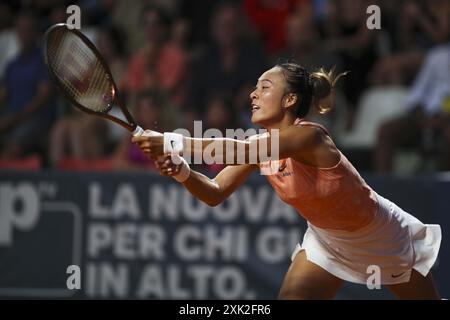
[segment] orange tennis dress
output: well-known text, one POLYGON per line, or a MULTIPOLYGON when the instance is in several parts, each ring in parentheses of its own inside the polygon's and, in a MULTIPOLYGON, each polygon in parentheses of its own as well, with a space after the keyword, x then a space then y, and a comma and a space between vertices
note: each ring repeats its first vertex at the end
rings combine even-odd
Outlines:
MULTIPOLYGON (((293 253, 292 260, 300 250, 305 250, 308 259, 341 279, 357 283, 366 283, 375 265, 381 269, 381 284, 391 284, 409 281, 411 269, 415 269, 425 276, 429 271, 437 258, 441 239, 441 230, 439 225, 426 225, 374 191, 364 180, 344 155, 340 151, 340 160, 335 166, 327 168, 319 168, 303 164, 291 158, 260 163, 260 170, 267 172, 267 168, 271 168, 270 174, 265 174, 268 180, 282 200, 295 208, 308 222, 308 228, 304 236, 302 244, 297 246, 293 253)), ((329 135, 328 131, 319 124, 297 119, 294 125, 314 126, 319 127, 329 135)))

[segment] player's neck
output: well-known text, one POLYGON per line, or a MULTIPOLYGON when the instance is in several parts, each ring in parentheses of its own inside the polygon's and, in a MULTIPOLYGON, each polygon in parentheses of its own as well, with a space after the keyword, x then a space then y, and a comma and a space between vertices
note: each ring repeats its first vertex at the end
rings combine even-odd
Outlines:
POLYGON ((296 119, 295 115, 289 114, 291 113, 286 113, 283 118, 279 121, 274 123, 269 124, 271 125, 266 126, 266 128, 269 132, 272 130, 282 130, 294 124, 294 123, 296 119))

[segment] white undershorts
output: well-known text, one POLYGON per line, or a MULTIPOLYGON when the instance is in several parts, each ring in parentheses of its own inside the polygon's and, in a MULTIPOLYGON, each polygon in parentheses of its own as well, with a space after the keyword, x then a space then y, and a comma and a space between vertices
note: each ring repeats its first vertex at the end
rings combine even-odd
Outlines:
POLYGON ((304 236, 302 245, 297 245, 292 255, 293 261, 298 252, 305 250, 307 259, 339 278, 346 281, 363 284, 367 284, 367 280, 374 272, 374 267, 379 267, 381 284, 393 284, 409 282, 412 269, 426 276, 435 262, 438 254, 441 240, 441 229, 439 225, 426 225, 400 208, 392 202, 377 194, 379 209, 373 221, 368 225, 354 232, 318 228, 308 223, 308 228, 304 236))

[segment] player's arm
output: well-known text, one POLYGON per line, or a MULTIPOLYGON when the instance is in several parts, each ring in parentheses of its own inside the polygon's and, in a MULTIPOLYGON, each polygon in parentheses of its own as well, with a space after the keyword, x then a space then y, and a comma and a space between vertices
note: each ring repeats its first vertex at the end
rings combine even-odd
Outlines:
POLYGON ((211 206, 215 206, 221 203, 234 192, 237 188, 243 184, 248 177, 257 167, 256 165, 249 165, 227 166, 213 179, 211 179, 205 175, 190 169, 185 162, 180 165, 175 165, 168 156, 163 162, 157 162, 157 167, 162 175, 172 176, 180 182, 195 197, 211 206), (182 180, 176 178, 179 174, 180 166, 184 166, 184 170, 188 170, 187 174, 182 180))
POLYGON ((231 139, 227 138, 195 138, 185 137, 180 134, 167 132, 162 136, 148 137, 146 136, 134 137, 132 141, 137 143, 144 153, 152 157, 170 154, 182 154, 187 157, 201 156, 202 160, 205 155, 210 155, 215 159, 222 159, 227 165, 254 164, 269 160, 276 160, 290 157, 301 158, 310 153, 323 140, 323 134, 320 129, 314 127, 302 126, 291 126, 277 132, 244 140, 231 139))
POLYGON ((276 160, 291 157, 302 157, 309 153, 322 141, 323 135, 322 131, 316 127, 308 126, 291 126, 278 132, 275 136, 271 135, 267 135, 247 140, 240 140, 224 138, 199 139, 184 137, 184 154, 197 155, 204 155, 206 151, 213 150, 212 155, 225 160, 232 159, 233 163, 226 162, 227 164, 234 165, 241 163, 258 163, 269 160, 276 160))

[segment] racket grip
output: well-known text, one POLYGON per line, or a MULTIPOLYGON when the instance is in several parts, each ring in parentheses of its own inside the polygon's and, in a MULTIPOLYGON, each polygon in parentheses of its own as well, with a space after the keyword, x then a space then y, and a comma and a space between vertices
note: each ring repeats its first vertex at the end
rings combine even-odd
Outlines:
POLYGON ((132 133, 133 137, 134 135, 135 137, 144 135, 145 136, 163 136, 163 134, 156 131, 149 130, 145 130, 141 127, 140 126, 136 126, 136 128, 132 133))
MULTIPOLYGON (((144 135, 145 136, 162 136, 162 134, 158 132, 150 130, 145 130, 141 127, 140 126, 136 126, 136 128, 132 133, 133 136, 135 137, 144 135)), ((157 157, 158 161, 162 161, 164 158, 164 156, 159 156, 157 157)))
POLYGON ((138 137, 136 136, 141 136, 144 132, 144 131, 140 126, 136 126, 135 130, 132 133, 133 136, 138 137))

